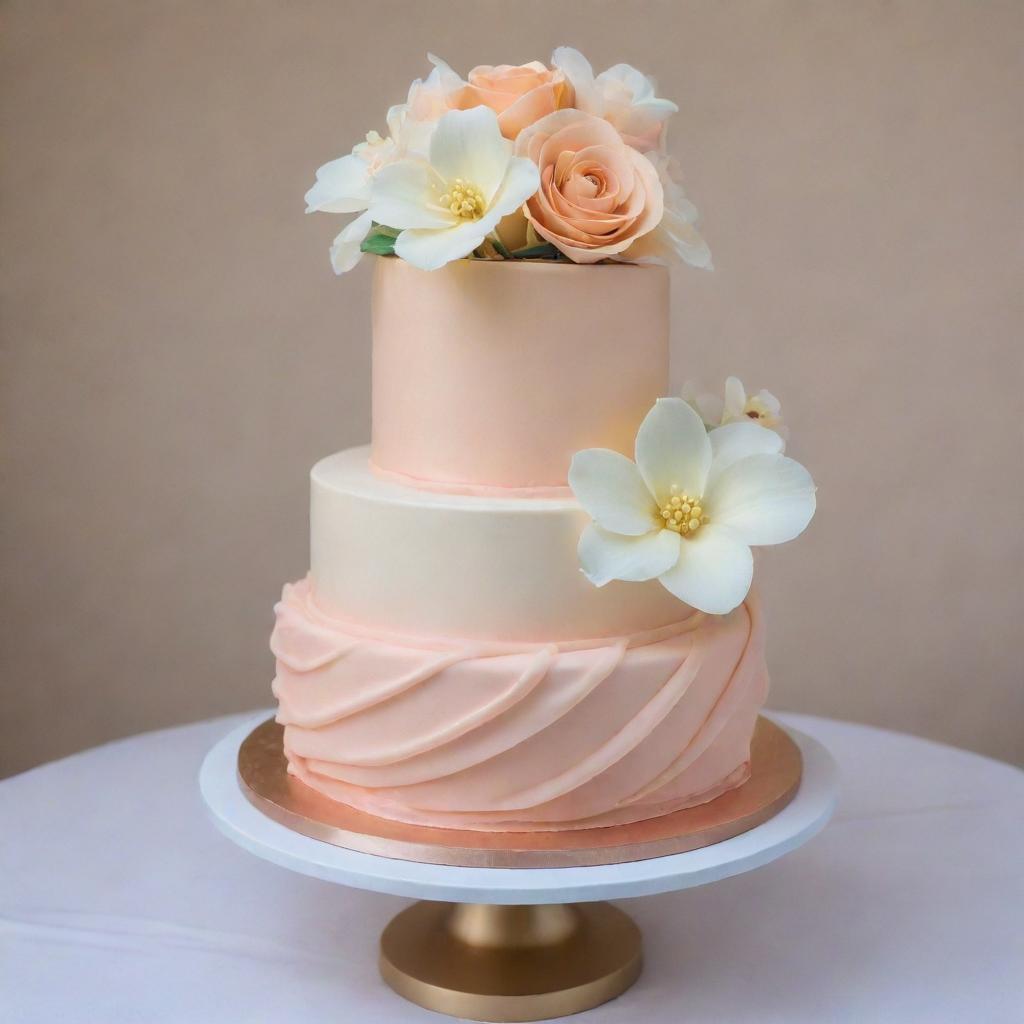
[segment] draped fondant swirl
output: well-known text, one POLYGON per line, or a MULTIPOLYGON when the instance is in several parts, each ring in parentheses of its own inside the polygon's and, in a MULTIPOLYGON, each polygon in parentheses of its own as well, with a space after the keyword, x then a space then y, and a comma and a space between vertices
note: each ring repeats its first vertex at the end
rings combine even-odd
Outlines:
POLYGON ((393 636, 346 623, 319 606, 309 579, 285 587, 270 645, 278 661, 274 688, 290 771, 303 782, 331 798, 376 815, 414 824, 465 829, 520 831, 602 826, 639 820, 707 801, 747 780, 751 732, 767 691, 762 618, 756 596, 727 616, 711 617, 693 613, 678 623, 623 637, 534 644, 505 644, 393 636))

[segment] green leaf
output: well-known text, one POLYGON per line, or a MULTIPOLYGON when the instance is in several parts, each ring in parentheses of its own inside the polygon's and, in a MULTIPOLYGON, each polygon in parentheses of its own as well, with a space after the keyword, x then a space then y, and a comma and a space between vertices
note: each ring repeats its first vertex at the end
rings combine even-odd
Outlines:
POLYGON ((360 247, 362 252, 380 255, 393 255, 396 239, 395 235, 381 231, 376 231, 365 238, 360 247))
POLYGON ((522 249, 516 250, 511 253, 512 258, 519 259, 546 258, 558 258, 559 254, 559 250, 553 245, 549 243, 545 243, 522 249))
POLYGON ((495 232, 492 232, 489 238, 497 253, 505 259, 511 259, 512 255, 495 232))

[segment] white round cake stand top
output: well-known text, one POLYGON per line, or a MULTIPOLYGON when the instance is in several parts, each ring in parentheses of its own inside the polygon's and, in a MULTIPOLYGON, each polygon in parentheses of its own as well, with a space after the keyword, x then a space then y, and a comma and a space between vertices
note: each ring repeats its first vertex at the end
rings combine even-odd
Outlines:
POLYGON ((803 775, 796 797, 772 819, 741 835, 698 850, 632 862, 596 866, 547 868, 489 868, 446 866, 387 858, 340 848, 293 831, 263 815, 243 794, 237 775, 238 748, 252 729, 268 717, 265 711, 228 734, 206 755, 200 773, 201 794, 216 824, 227 837, 251 853, 290 870, 346 886, 418 899, 463 903, 530 904, 583 902, 644 896, 707 884, 760 867, 799 847, 822 829, 832 815, 838 795, 838 768, 828 751, 817 741, 793 729, 787 729, 803 755, 803 775))

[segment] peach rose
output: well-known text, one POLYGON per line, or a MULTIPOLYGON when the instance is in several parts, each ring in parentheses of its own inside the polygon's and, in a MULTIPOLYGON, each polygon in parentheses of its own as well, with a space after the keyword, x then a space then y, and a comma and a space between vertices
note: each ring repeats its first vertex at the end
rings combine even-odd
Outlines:
POLYGON ((499 127, 506 138, 514 140, 523 129, 554 111, 570 106, 573 100, 573 91, 562 70, 551 70, 541 63, 535 61, 521 66, 500 65, 496 67, 480 65, 469 72, 468 79, 449 99, 453 106, 462 109, 483 105, 493 110, 498 116, 499 127))
POLYGON ((540 168, 540 189, 525 203, 525 213, 535 231, 576 263, 592 263, 621 254, 638 238, 658 227, 664 212, 663 188, 657 170, 647 158, 624 142, 618 131, 604 119, 575 110, 561 110, 549 115, 523 131, 516 140, 516 155, 527 156, 540 168))

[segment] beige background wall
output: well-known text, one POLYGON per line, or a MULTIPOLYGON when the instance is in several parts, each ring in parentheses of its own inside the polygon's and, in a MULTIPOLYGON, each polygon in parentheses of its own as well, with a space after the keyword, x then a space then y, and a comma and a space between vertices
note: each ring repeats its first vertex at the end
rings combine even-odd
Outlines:
POLYGON ((302 216, 302 196, 318 164, 345 151, 424 70, 427 48, 456 65, 544 58, 563 41, 581 47, 600 68, 624 59, 654 73, 680 107, 673 139, 716 257, 716 273, 679 272, 674 294, 676 384, 696 373, 712 384, 731 370, 782 395, 794 432, 791 449, 820 481, 820 515, 803 541, 762 558, 762 585, 770 604, 774 704, 909 730, 1009 759, 1024 760, 1022 399, 1021 198, 1024 4, 1010 2, 629 2, 348 2, 23 0, 2 5, 2 254, 3 576, 0 774, 136 731, 268 703, 267 634, 280 585, 307 568, 307 469, 319 456, 368 437, 368 267, 336 281, 325 256, 337 219, 302 216))

